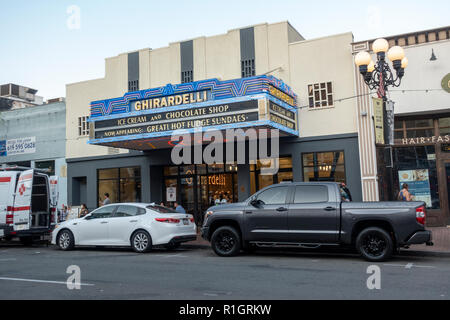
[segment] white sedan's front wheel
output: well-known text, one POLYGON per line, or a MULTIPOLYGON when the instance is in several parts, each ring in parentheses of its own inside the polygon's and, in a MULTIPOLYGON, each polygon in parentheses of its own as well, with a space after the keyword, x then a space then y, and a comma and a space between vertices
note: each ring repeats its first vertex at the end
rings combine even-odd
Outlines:
POLYGON ((149 252, 152 248, 152 241, 150 236, 149 233, 143 230, 139 230, 134 233, 131 240, 131 245, 134 251, 138 253, 142 253, 149 252))
POLYGON ((75 244, 74 237, 71 231, 69 230, 64 230, 60 232, 57 239, 57 244, 61 250, 65 251, 69 251, 74 249, 75 244))

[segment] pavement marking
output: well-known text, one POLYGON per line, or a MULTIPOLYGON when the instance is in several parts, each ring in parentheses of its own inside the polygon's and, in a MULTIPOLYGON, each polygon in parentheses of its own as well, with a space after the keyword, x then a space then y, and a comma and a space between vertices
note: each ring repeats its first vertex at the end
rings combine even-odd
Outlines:
POLYGON ((167 257, 165 258, 180 257, 185 258, 189 256, 181 255, 183 254, 169 255, 165 255, 159 254, 161 255, 155 255, 153 256, 160 257, 167 257))
POLYGON ((384 266, 402 267, 403 268, 407 269, 418 268, 431 268, 436 269, 436 267, 432 266, 424 266, 414 265, 413 263, 409 263, 405 265, 393 264, 384 264, 384 266))
POLYGON ((8 258, 6 259, 0 259, 0 262, 15 261, 18 259, 12 258, 8 258))
MULTIPOLYGON (((30 279, 12 278, 0 277, 0 280, 9 281, 29 282, 40 283, 56 284, 67 285, 67 282, 55 281, 42 280, 30 279)), ((78 286, 94 286, 94 284, 76 283, 71 283, 71 285, 78 286)))

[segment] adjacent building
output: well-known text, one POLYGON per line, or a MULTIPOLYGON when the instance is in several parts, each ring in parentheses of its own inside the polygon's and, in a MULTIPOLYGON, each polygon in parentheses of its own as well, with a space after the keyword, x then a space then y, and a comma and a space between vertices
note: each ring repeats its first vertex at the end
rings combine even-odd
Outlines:
MULTIPOLYGON (((374 141, 373 107, 368 89, 355 67, 356 86, 358 97, 357 125, 360 138, 360 153, 363 188, 363 200, 368 201, 386 200, 390 196, 395 198, 401 184, 407 183, 416 199, 427 203, 428 211, 428 223, 432 226, 442 226, 450 224, 450 113, 450 27, 440 28, 386 37, 391 46, 398 45, 403 47, 409 62, 400 86, 389 90, 389 97, 395 104, 395 144, 393 148, 393 169, 394 195, 387 195, 383 157, 377 151, 374 141)), ((374 40, 353 43, 353 54, 363 50, 370 51, 374 40)))
MULTIPOLYGON (((70 205, 87 204, 90 209, 98 207, 105 193, 109 193, 113 202, 141 201, 148 202, 180 202, 200 223, 204 210, 220 197, 229 202, 245 200, 254 192, 268 185, 285 181, 333 181, 344 182, 352 189, 354 200, 362 200, 362 195, 358 137, 358 122, 354 73, 352 50, 353 34, 347 33, 315 39, 306 39, 286 21, 273 24, 262 24, 229 31, 225 34, 176 42, 164 48, 146 49, 125 53, 106 59, 104 78, 67 85, 66 136, 66 153, 68 169, 68 201, 70 205), (177 165, 172 161, 171 152, 175 144, 169 138, 175 128, 187 129, 192 134, 197 126, 224 131, 228 129, 280 129, 280 170, 274 175, 260 174, 270 163, 262 159, 250 159, 246 164, 228 163, 177 165)), ((225 156, 230 152, 225 148, 225 156)))
MULTIPOLYGON (((67 170, 65 158, 66 141, 65 136, 66 106, 63 98, 55 99, 43 104, 42 99, 38 98, 39 105, 33 96, 23 97, 11 95, 1 97, 5 111, 0 111, 0 166, 18 166, 49 170, 49 176, 58 176, 58 181, 59 205, 67 205, 67 170)), ((38 91, 25 88, 28 93, 33 95, 38 91)), ((5 85, 10 88, 15 85, 5 85)))

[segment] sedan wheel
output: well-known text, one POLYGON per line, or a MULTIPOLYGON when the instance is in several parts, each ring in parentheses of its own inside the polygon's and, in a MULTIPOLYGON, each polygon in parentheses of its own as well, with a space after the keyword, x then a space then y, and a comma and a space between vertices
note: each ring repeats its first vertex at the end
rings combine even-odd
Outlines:
POLYGON ((72 232, 68 230, 64 230, 59 234, 57 243, 60 249, 66 251, 72 250, 74 247, 74 238, 72 232))
POLYGON ((152 241, 150 235, 145 231, 137 231, 133 236, 131 242, 132 247, 134 251, 140 253, 144 253, 150 251, 152 247, 152 241))

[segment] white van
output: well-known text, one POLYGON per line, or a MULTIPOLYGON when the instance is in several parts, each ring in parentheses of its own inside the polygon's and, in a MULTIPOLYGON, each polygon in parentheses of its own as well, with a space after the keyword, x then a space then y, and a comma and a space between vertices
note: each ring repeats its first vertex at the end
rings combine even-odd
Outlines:
POLYGON ((17 167, 0 168, 0 239, 4 238, 9 239, 17 237, 25 244, 30 244, 36 238, 50 233, 56 221, 56 209, 52 206, 50 198, 50 180, 48 175, 33 169, 17 167))

